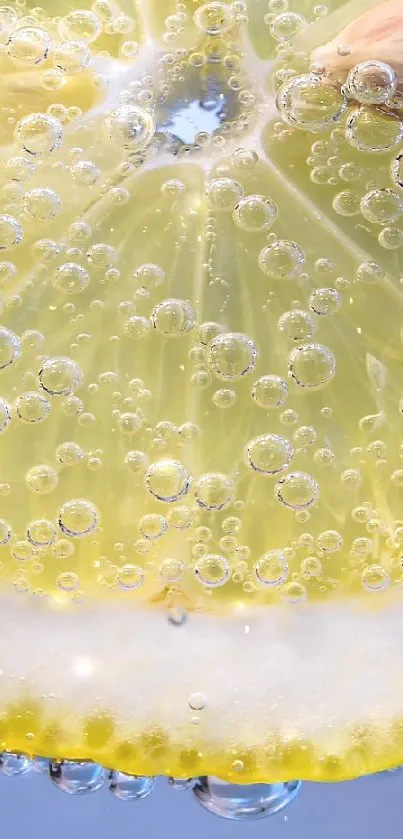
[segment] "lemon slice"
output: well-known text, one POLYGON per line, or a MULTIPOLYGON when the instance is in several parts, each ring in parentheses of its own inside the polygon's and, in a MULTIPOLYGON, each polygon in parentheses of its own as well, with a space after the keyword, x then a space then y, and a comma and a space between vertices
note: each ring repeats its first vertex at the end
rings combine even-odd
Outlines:
POLYGON ((43 7, 11 1, 0 9, 0 281, 1 303, 0 348, 0 749, 74 760, 89 760, 135 775, 214 776, 242 784, 294 779, 335 780, 391 767, 403 760, 402 609, 403 478, 402 385, 403 110, 397 64, 384 36, 382 49, 336 42, 344 26, 383 8, 369 0, 320 4, 313 0, 237 2, 94 0, 93 5, 59 1, 43 7), (334 74, 334 49, 345 59, 343 80, 334 74))

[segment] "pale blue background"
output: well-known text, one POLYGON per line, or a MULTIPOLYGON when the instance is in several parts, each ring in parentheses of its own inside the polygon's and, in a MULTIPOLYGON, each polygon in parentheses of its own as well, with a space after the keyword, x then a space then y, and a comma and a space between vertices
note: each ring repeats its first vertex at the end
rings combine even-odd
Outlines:
POLYGON ((48 777, 31 774, 20 778, 0 777, 1 836, 5 839, 36 839, 114 839, 188 839, 245 839, 250 837, 274 839, 372 839, 391 839, 402 836, 403 804, 403 773, 375 776, 348 783, 336 784, 304 784, 296 800, 282 813, 259 821, 244 823, 225 821, 204 811, 190 793, 169 788, 166 779, 159 779, 156 788, 149 798, 138 802, 116 801, 106 788, 89 796, 73 798, 56 789, 48 777))

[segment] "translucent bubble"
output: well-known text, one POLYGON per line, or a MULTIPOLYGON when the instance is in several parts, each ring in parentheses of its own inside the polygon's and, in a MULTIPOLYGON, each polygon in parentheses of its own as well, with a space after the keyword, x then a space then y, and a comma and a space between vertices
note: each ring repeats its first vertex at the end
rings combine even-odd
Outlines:
POLYGON ((230 579, 230 567, 228 562, 223 556, 216 554, 206 554, 199 559, 195 566, 194 571, 197 579, 205 586, 209 588, 215 588, 223 585, 230 579))
POLYGON ((204 4, 198 8, 193 17, 194 22, 198 29, 204 33, 210 35, 219 35, 229 30, 234 25, 234 18, 229 4, 222 2, 210 2, 204 4))
POLYGON ((267 247, 263 248, 259 255, 259 265, 261 269, 269 278, 279 280, 290 280, 298 278, 302 272, 305 261, 305 256, 303 251, 295 242, 284 240, 280 240, 267 247))
POLYGON ((83 292, 88 285, 90 278, 88 273, 81 265, 71 262, 67 262, 58 267, 52 276, 52 285, 58 290, 66 294, 75 294, 83 292))
POLYGON ((97 791, 104 785, 108 777, 108 770, 97 764, 89 761, 58 760, 60 761, 51 761, 49 765, 49 775, 54 784, 62 791, 70 795, 81 795, 97 791))
POLYGON ((351 96, 363 104, 371 104, 373 105, 385 103, 395 92, 397 84, 396 72, 390 66, 381 61, 371 60, 364 61, 354 67, 349 73, 346 84, 348 92, 351 96))
POLYGON ((219 408, 230 408, 235 404, 236 400, 236 392, 230 389, 224 388, 223 389, 219 389, 213 393, 212 398, 213 403, 219 408))
POLYGON ((336 360, 332 352, 328 347, 314 343, 301 346, 291 352, 289 360, 289 369, 292 376, 300 387, 314 389, 318 389, 328 384, 332 379, 336 371, 336 360))
POLYGON ((125 589, 135 590, 142 586, 144 579, 144 573, 143 569, 136 565, 132 564, 126 564, 119 570, 118 577, 119 584, 125 589))
POLYGON ((74 465, 80 462, 84 456, 84 452, 81 446, 75 442, 67 441, 67 442, 59 444, 56 449, 56 456, 59 462, 65 465, 74 465))
POLYGON ((368 110, 364 108, 360 108, 352 113, 346 124, 345 135, 347 140, 352 146, 360 151, 380 153, 385 152, 395 147, 403 138, 403 122, 396 118, 382 113, 378 110, 368 110))
POLYGON ((38 27, 22 27, 13 32, 10 36, 6 46, 6 50, 8 55, 15 65, 22 67, 28 67, 42 64, 48 57, 52 48, 52 43, 51 39, 45 31, 38 27))
POLYGON ((192 778, 185 779, 170 777, 168 780, 168 782, 173 789, 177 790, 181 790, 186 791, 184 790, 192 789, 195 783, 196 783, 196 779, 192 778))
POLYGON ((194 309, 187 301, 180 299, 168 299, 161 302, 154 307, 151 317, 154 327, 158 332, 167 337, 178 337, 183 335, 190 331, 195 326, 196 320, 194 309))
POLYGON ((18 20, 18 14, 15 8, 9 6, 5 6, 1 5, 0 8, 0 43, 3 44, 7 41, 8 33, 16 27, 18 20))
POLYGON ((310 295, 309 304, 310 308, 318 315, 323 316, 335 314, 341 307, 341 294, 334 288, 318 288, 310 295))
POLYGON ((299 472, 290 473, 285 476, 278 482, 276 490, 277 497, 284 506, 299 510, 306 508, 313 504, 317 499, 319 495, 319 486, 311 474, 299 472))
POLYGON ((247 336, 241 333, 225 333, 217 336, 211 341, 206 352, 206 359, 208 367, 215 376, 221 379, 228 381, 239 379, 253 370, 256 364, 258 356, 257 348, 251 339, 247 336))
POLYGON ((252 386, 252 397, 259 406, 266 409, 271 410, 281 407, 285 404, 288 396, 289 390, 287 383, 279 376, 272 374, 268 374, 258 379, 252 386))
POLYGON ((286 338, 292 341, 297 341, 306 340, 313 337, 316 331, 316 322, 314 318, 309 312, 298 309, 293 309, 282 314, 278 322, 278 329, 284 334, 286 338))
POLYGON ((38 375, 38 379, 41 386, 46 392, 53 396, 66 396, 72 393, 82 383, 82 373, 78 364, 68 357, 60 357, 58 358, 50 358, 44 361, 43 365, 38 375))
POLYGON ((159 566, 160 574, 165 583, 170 584, 177 583, 183 578, 185 571, 185 566, 183 562, 176 558, 167 558, 162 560, 159 566))
POLYGON ((91 53, 90 49, 84 41, 72 40, 68 40, 59 44, 54 51, 54 63, 62 72, 68 75, 74 75, 81 72, 87 68, 91 61, 91 53))
POLYGON ((0 397, 0 433, 5 431, 11 421, 11 412, 10 407, 6 400, 2 397, 0 397))
POLYGON ((314 556, 304 558, 301 564, 301 571, 304 577, 319 577, 322 573, 322 565, 319 559, 314 556))
POLYGON ((52 544, 56 537, 56 533, 55 528, 52 522, 46 519, 39 519, 30 523, 27 528, 27 539, 35 546, 46 546, 52 544))
POLYGON ((166 533, 168 526, 167 521, 164 516, 157 514, 147 514, 140 519, 139 528, 142 535, 146 538, 152 540, 158 539, 166 533))
POLYGON ((398 219, 403 213, 403 200, 393 189, 379 189, 375 188, 366 193, 361 200, 360 208, 363 216, 372 223, 377 224, 383 224, 392 223, 398 219))
POLYGON ((209 206, 212 210, 225 212, 234 210, 239 203, 243 196, 243 188, 240 183, 230 178, 224 177, 211 180, 206 187, 206 196, 209 206))
POLYGON ((115 770, 110 772, 110 777, 109 789, 111 793, 119 799, 124 800, 140 800, 148 796, 153 790, 155 785, 155 781, 153 777, 132 775, 115 770))
POLYGON ((60 507, 58 517, 58 523, 63 535, 71 537, 85 537, 95 530, 98 524, 99 515, 97 509, 93 503, 85 499, 78 498, 66 502, 60 507))
POLYGON ((11 539, 12 533, 12 529, 10 524, 4 519, 0 519, 0 547, 6 545, 11 539))
POLYGON ((332 553, 340 550, 342 546, 342 536, 338 531, 334 530, 327 530, 322 532, 318 535, 317 542, 319 549, 323 551, 328 553, 332 553))
POLYGON ((368 261, 361 263, 357 269, 356 276, 358 282, 365 284, 374 284, 382 282, 385 277, 384 269, 377 263, 368 261))
POLYGON ((63 137, 63 130, 62 123, 55 117, 42 113, 32 113, 22 118, 17 125, 15 133, 15 140, 28 153, 36 156, 45 156, 54 152, 62 145, 63 137))
POLYGON ((202 693, 198 692, 193 692, 189 697, 188 704, 191 709, 197 711, 203 710, 207 704, 207 700, 206 696, 202 693))
POLYGON ((0 326, 0 370, 1 370, 9 366, 19 358, 21 354, 21 342, 17 335, 6 327, 0 326))
POLYGON ((386 227, 379 233, 378 240, 382 247, 386 249, 391 250, 397 249, 403 246, 403 231, 396 227, 386 227))
POLYGON ((80 9, 70 12, 59 21, 58 28, 59 33, 62 39, 77 39, 91 43, 97 39, 101 33, 102 29, 101 21, 93 11, 80 9))
POLYGON ((159 266, 152 263, 147 263, 138 267, 133 274, 133 279, 139 286, 144 288, 149 291, 150 291, 164 284, 165 278, 165 271, 159 266))
POLYGON ((71 173, 75 182, 86 187, 95 185, 100 177, 100 169, 91 161, 85 160, 81 160, 71 167, 71 173))
POLYGON ((307 23, 305 19, 300 15, 294 12, 285 11, 285 12, 275 15, 270 25, 270 33, 276 40, 283 41, 292 39, 301 30, 306 27, 307 23))
POLYGON ((267 230, 274 224, 278 214, 278 210, 276 205, 272 200, 261 195, 248 195, 240 200, 233 213, 234 220, 237 226, 248 232, 259 232, 267 230))
POLYGON ((374 564, 367 567, 362 574, 362 584, 365 589, 372 592, 375 591, 379 591, 387 588, 390 582, 390 578, 386 570, 383 566, 374 564))
POLYGON ((336 87, 324 84, 319 77, 311 74, 305 74, 293 78, 280 89, 277 98, 277 108, 282 118, 287 124, 297 128, 315 133, 329 128, 339 121, 346 111, 347 103, 336 87))
POLYGON ((5 165, 5 170, 11 179, 20 182, 24 182, 30 179, 33 175, 35 171, 35 166, 33 162, 22 156, 14 156, 9 159, 5 165))
POLYGON ((238 148, 234 153, 232 157, 232 165, 236 168, 242 170, 248 170, 253 169, 258 161, 258 156, 256 151, 250 149, 242 148, 238 148))
POLYGON ((221 334, 225 331, 222 325, 218 323, 214 322, 203 322, 199 327, 197 331, 197 338, 200 343, 204 345, 208 345, 217 335, 221 334))
POLYGON ((288 440, 276 434, 263 434, 248 442, 245 448, 245 462, 255 471, 265 474, 276 474, 286 469, 290 462, 292 457, 293 451, 292 447, 288 440))
POLYGON ((344 190, 336 195, 332 203, 333 208, 337 214, 346 217, 350 217, 356 215, 360 212, 360 195, 351 190, 344 190))
POLYGON ((131 338, 138 339, 144 338, 150 333, 151 327, 151 322, 149 319, 139 315, 133 315, 125 322, 124 329, 125 334, 131 338))
POLYGON ((292 605, 296 605, 305 601, 307 596, 307 592, 304 586, 297 582, 291 582, 284 586, 282 593, 284 601, 292 605))
POLYGON ((32 467, 26 474, 25 480, 29 489, 39 494, 48 494, 54 491, 58 484, 58 475, 55 469, 51 466, 44 464, 32 467))
POLYGON ((32 219, 39 221, 46 221, 52 219, 60 213, 61 205, 60 195, 48 187, 38 187, 25 194, 23 200, 23 208, 26 215, 32 219))
POLYGON ((25 540, 20 539, 14 542, 12 549, 12 554, 14 559, 19 562, 25 562, 31 559, 33 553, 32 544, 25 540))
POLYGON ((13 216, 6 214, 0 214, 0 250, 9 250, 17 246, 23 240, 23 230, 21 225, 13 216))
POLYGON ((233 487, 231 479, 226 475, 222 473, 217 473, 206 473, 201 476, 196 483, 194 488, 195 492, 195 499, 198 505, 204 509, 213 511, 221 510, 227 507, 231 502, 233 498, 233 487))
POLYGON ((164 459, 150 464, 145 476, 146 486, 151 495, 161 501, 171 503, 176 501, 187 494, 190 488, 191 478, 189 471, 184 464, 178 461, 169 459, 164 459))
POLYGON ((205 776, 198 778, 193 793, 198 801, 204 808, 221 817, 233 820, 247 821, 268 816, 281 810, 291 802, 297 794, 301 784, 299 781, 288 781, 283 783, 263 784, 229 784, 215 777, 205 776))
POLYGON ((263 555, 256 564, 255 569, 255 573, 259 583, 269 587, 277 587, 287 580, 289 573, 289 564, 286 555, 280 550, 272 550, 263 555))
POLYGON ((394 182, 397 187, 403 188, 403 152, 401 152, 392 163, 391 170, 392 177, 394 182))
POLYGON ((25 422, 34 423, 43 421, 48 415, 50 411, 50 404, 44 395, 36 391, 27 391, 19 396, 16 400, 14 405, 15 411, 18 417, 25 422))
POLYGON ((131 106, 123 106, 109 113, 106 119, 106 126, 110 139, 115 143, 121 147, 133 151, 140 150, 148 145, 152 139, 155 132, 155 124, 151 115, 145 110, 139 107, 131 106))

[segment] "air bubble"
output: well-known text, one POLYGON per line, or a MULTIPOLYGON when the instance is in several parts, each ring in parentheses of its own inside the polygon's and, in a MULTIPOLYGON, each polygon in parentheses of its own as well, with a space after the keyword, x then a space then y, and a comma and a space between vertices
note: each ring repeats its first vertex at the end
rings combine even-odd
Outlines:
POLYGON ((187 301, 179 299, 169 299, 163 301, 155 306, 152 313, 152 321, 155 328, 158 332, 167 337, 179 337, 185 334, 195 327, 196 319, 195 313, 193 308, 187 301))
POLYGON ((272 200, 261 195, 248 195, 240 200, 233 213, 234 220, 237 226, 243 230, 249 232, 260 232, 268 230, 274 223, 278 214, 277 206, 272 200))
POLYGON ((200 31, 208 35, 220 35, 228 31, 234 25, 234 18, 229 4, 222 2, 212 2, 204 4, 198 8, 193 17, 195 24, 200 31))
POLYGON ((334 288, 318 288, 310 295, 309 302, 309 306, 317 315, 324 316, 329 316, 335 314, 341 308, 341 294, 334 288))
POLYGON ((232 482, 229 477, 223 473, 206 473, 201 476, 196 483, 194 488, 195 492, 195 499, 198 505, 204 509, 212 511, 216 511, 224 509, 231 503, 233 496, 233 487, 232 482))
POLYGON ((259 406, 268 410, 273 410, 282 407, 285 403, 288 397, 289 389, 287 383, 279 376, 272 374, 268 374, 258 379, 252 386, 252 397, 259 406))
POLYGON ((305 131, 309 131, 314 133, 323 131, 330 128, 341 119, 347 109, 347 103, 336 87, 324 84, 319 77, 311 74, 294 77, 280 89, 277 99, 277 108, 282 118, 287 124, 305 131))
POLYGON ((61 202, 59 194, 49 188, 38 187, 25 194, 23 200, 23 208, 26 215, 30 218, 37 221, 46 221, 50 220, 59 214, 61 209, 61 202))
POLYGON ((144 570, 135 564, 126 564, 118 571, 118 581, 123 588, 129 590, 135 590, 141 587, 144 580, 144 570))
POLYGON ((8 367, 16 361, 21 356, 21 342, 17 335, 6 327, 0 326, 0 371, 8 367))
POLYGON ((287 439, 275 434, 265 434, 259 436, 248 442, 245 448, 245 463, 255 471, 266 474, 274 475, 286 469, 291 461, 293 450, 291 445, 287 439))
POLYGON ((6 45, 6 51, 13 63, 20 67, 26 67, 37 66, 46 61, 52 49, 52 42, 50 38, 43 29, 36 27, 21 27, 11 34, 6 45))
POLYGON ((88 272, 79 264, 71 262, 67 262, 58 267, 54 273, 51 280, 53 287, 65 294, 77 294, 83 292, 86 288, 90 280, 88 272))
POLYGON ((42 113, 33 113, 26 116, 18 123, 15 134, 16 141, 26 152, 35 156, 45 156, 54 152, 62 146, 63 136, 63 128, 61 122, 55 117, 42 113))
POLYGON ((279 331, 284 334, 285 337, 291 341, 298 341, 307 340, 313 337, 316 331, 316 322, 314 318, 309 312, 298 309, 293 309, 283 313, 278 322, 279 331))
POLYGON ((106 126, 110 139, 118 145, 131 151, 136 151, 146 147, 152 139, 155 132, 155 124, 151 115, 145 110, 138 107, 130 106, 124 106, 117 109, 108 115, 106 119, 106 126))
POLYGON ((375 188, 369 191, 361 200, 360 208, 363 216, 370 222, 376 224, 386 224, 395 222, 403 213, 403 200, 395 191, 386 188, 382 189, 375 188))
POLYGON ((75 75, 85 70, 90 65, 91 59, 91 52, 87 44, 82 41, 74 40, 68 40, 59 44, 56 48, 54 54, 54 63, 62 72, 68 75, 75 75))
POLYGON ((270 25, 270 33, 277 41, 288 41, 296 36, 307 24, 306 20, 300 15, 294 12, 285 11, 285 12, 275 15, 270 25))
POLYGON ((56 536, 55 528, 52 522, 46 519, 39 519, 30 523, 27 528, 27 539, 35 546, 48 546, 55 540, 56 536))
POLYGON ((224 212, 233 211, 243 197, 244 190, 240 183, 230 178, 223 177, 211 180, 206 188, 206 196, 209 206, 212 210, 224 212))
POLYGON ((259 255, 259 265, 261 269, 269 278, 277 280, 292 280, 298 278, 302 272, 305 261, 305 256, 303 251, 295 242, 283 240, 279 240, 261 251, 259 255))
POLYGON ((66 396, 72 393, 78 388, 82 381, 82 373, 77 363, 67 357, 61 357, 59 358, 50 358, 45 361, 38 375, 38 379, 40 384, 43 389, 52 396, 66 396))
POLYGON ((23 421, 31 423, 41 422, 46 419, 50 411, 50 404, 46 397, 37 391, 27 391, 19 396, 16 400, 14 406, 17 416, 23 421))
POLYGON ((5 431, 11 421, 11 412, 10 407, 6 400, 2 397, 0 397, 0 433, 5 431))
POLYGON ((93 12, 89 10, 78 9, 70 12, 64 17, 59 20, 58 29, 61 38, 65 40, 72 39, 76 39, 91 43, 97 39, 101 33, 102 27, 99 17, 93 12))
POLYGON ((138 267, 133 274, 133 279, 138 286, 150 291, 154 290, 163 284, 165 280, 165 273, 161 266, 151 263, 147 263, 138 267))
POLYGON ((254 343, 248 336, 241 333, 225 333, 217 336, 210 342, 206 352, 206 359, 208 367, 215 376, 226 381, 236 380, 253 371, 257 361, 258 355, 257 349, 254 343))
POLYGON ((222 556, 217 554, 206 554, 199 559, 194 568, 195 576, 202 584, 208 588, 216 588, 224 585, 230 579, 230 569, 228 561, 222 556))
POLYGON ((150 464, 145 476, 146 486, 151 495, 160 501, 171 503, 175 502, 188 493, 191 482, 191 477, 189 472, 185 465, 179 461, 167 459, 163 459, 154 463, 150 464))
POLYGON ((256 564, 255 569, 255 573, 258 580, 262 585, 273 588, 281 585, 287 580, 289 573, 289 564, 286 555, 280 550, 272 550, 263 555, 256 564))
POLYGON ((17 246, 23 240, 23 230, 19 222, 13 216, 6 214, 2 214, 0 217, 0 250, 9 250, 17 246))
POLYGON ((12 529, 10 524, 4 519, 0 519, 0 547, 6 545, 11 539, 12 533, 12 529))
POLYGON ((392 68, 383 62, 374 60, 364 61, 357 65, 350 71, 346 82, 346 86, 349 94, 355 99, 364 104, 377 105, 382 104, 392 97, 395 92, 397 84, 396 74, 392 68))
POLYGON ((34 492, 43 495, 52 493, 56 488, 58 484, 58 475, 56 471, 52 466, 43 464, 32 467, 26 474, 25 479, 27 487, 34 492))
POLYGON ((362 584, 365 589, 372 592, 384 590, 389 586, 390 578, 385 568, 380 565, 371 565, 366 568, 362 574, 362 584))
POLYGON ((284 506, 289 507, 296 510, 300 510, 310 506, 316 501, 319 495, 319 487, 312 475, 302 472, 296 472, 288 474, 278 482, 276 490, 277 497, 284 506))
POLYGON ((395 147, 403 139, 403 122, 396 118, 382 113, 378 110, 372 110, 361 108, 354 111, 349 118, 346 125, 345 134, 347 141, 356 149, 360 151, 372 153, 380 153, 385 152, 395 147))
POLYGON ((97 509, 93 503, 84 499, 74 499, 64 503, 60 508, 58 516, 58 523, 61 530, 65 536, 82 538, 87 536, 97 528, 99 515, 97 509))
POLYGON ((332 352, 328 347, 318 344, 312 343, 297 348, 290 353, 289 365, 289 369, 292 376, 298 385, 303 388, 319 389, 330 383, 334 376, 336 371, 336 360, 332 352))

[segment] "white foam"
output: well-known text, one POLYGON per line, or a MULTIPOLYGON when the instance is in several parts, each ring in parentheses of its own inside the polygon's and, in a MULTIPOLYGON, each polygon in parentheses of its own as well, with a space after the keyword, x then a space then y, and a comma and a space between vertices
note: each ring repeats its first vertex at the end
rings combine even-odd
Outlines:
POLYGON ((384 608, 364 610, 358 601, 284 608, 241 609, 224 618, 192 613, 183 626, 172 626, 162 612, 135 609, 118 604, 58 612, 23 600, 2 599, 0 614, 0 708, 27 688, 57 711, 58 704, 78 716, 102 707, 112 711, 122 728, 136 731, 157 723, 178 736, 191 715, 188 702, 191 694, 198 691, 206 695, 207 706, 199 715, 203 720, 203 734, 220 746, 237 734, 239 741, 253 744, 277 728, 318 741, 357 723, 388 723, 403 714, 403 676, 401 670, 403 639, 403 602, 399 599, 385 601, 384 608))

